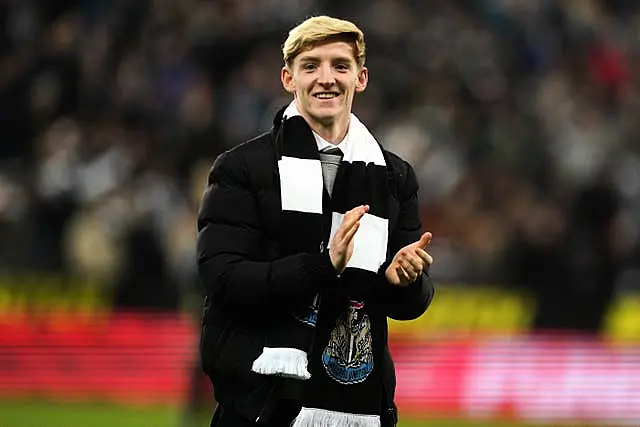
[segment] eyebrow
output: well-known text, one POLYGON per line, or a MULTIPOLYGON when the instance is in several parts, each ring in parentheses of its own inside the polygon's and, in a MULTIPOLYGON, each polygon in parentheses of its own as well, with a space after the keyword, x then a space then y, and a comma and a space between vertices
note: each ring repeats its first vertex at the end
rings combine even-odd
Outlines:
MULTIPOLYGON (((300 57, 300 62, 306 61, 307 62, 321 62, 321 60, 319 57, 307 55, 305 55, 300 57)), ((340 56, 333 59, 332 62, 349 62, 353 61, 353 59, 349 57, 344 57, 340 56)))

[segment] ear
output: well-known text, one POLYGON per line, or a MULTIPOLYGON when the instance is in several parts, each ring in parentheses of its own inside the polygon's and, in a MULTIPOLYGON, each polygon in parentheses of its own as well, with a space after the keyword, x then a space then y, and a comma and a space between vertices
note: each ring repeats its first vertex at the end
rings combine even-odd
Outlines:
POLYGON ((281 80, 283 87, 287 92, 291 93, 295 93, 295 85, 293 80, 293 76, 288 66, 284 66, 281 70, 281 80))
POLYGON ((366 89, 368 82, 368 70, 367 68, 363 66, 358 72, 357 77, 355 89, 357 93, 362 92, 366 89))

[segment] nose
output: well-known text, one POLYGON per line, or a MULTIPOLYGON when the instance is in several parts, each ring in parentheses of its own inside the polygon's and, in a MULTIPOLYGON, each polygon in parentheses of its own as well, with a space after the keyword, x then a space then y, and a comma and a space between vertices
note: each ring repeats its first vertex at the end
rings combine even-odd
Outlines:
POLYGON ((330 64, 322 64, 319 68, 318 83, 323 86, 332 86, 335 82, 335 77, 333 73, 333 70, 330 64))

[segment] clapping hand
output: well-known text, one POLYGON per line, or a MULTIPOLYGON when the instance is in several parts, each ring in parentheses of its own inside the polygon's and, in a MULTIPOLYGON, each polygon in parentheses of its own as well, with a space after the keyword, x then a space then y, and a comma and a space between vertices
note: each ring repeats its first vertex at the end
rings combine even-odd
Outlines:
POLYGON ((398 251, 385 273, 387 281, 392 285, 402 287, 414 282, 422 273, 424 269, 431 265, 433 261, 432 257, 426 250, 432 238, 431 232, 425 232, 418 241, 406 246, 398 251))

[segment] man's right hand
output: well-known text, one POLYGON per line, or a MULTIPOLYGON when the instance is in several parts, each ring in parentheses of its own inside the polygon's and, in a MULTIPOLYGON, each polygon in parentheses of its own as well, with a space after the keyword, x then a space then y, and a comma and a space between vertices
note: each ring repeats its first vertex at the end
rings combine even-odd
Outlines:
POLYGON ((340 274, 345 270, 347 264, 353 253, 354 247, 354 237, 359 227, 361 218, 369 211, 369 205, 362 205, 352 209, 345 214, 339 227, 329 243, 329 254, 333 265, 337 273, 340 274))

